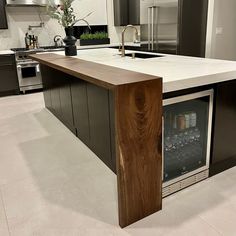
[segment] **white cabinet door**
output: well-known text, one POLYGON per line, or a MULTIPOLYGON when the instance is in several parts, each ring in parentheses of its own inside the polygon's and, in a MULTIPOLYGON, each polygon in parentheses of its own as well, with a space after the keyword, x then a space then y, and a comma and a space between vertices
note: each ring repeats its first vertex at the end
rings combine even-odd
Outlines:
MULTIPOLYGON (((74 10, 79 14, 79 18, 83 17, 88 14, 88 13, 93 12, 90 16, 86 18, 90 25, 107 25, 107 11, 106 0, 75 0, 73 3, 74 10)), ((86 25, 83 21, 79 22, 75 25, 86 25)))

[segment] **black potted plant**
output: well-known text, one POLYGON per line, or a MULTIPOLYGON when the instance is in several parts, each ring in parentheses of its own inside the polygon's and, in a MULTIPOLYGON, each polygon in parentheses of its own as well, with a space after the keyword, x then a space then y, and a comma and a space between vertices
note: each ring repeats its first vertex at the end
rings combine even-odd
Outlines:
POLYGON ((60 1, 60 5, 55 5, 54 1, 50 0, 49 1, 48 8, 48 12, 51 17, 52 18, 57 20, 59 24, 63 26, 65 30, 66 36, 64 39, 65 47, 65 55, 68 56, 76 56, 77 54, 77 49, 75 44, 77 40, 74 36, 74 31, 73 27, 77 22, 82 21, 86 22, 89 28, 90 28, 89 23, 84 19, 89 16, 92 12, 87 15, 83 18, 77 19, 75 13, 74 15, 74 10, 72 6, 72 2, 75 0, 62 0, 60 1))
POLYGON ((106 44, 110 44, 110 40, 108 36, 108 34, 109 33, 101 31, 103 32, 96 32, 92 34, 93 33, 83 33, 80 37, 80 44, 81 46, 88 45, 93 45, 106 44))

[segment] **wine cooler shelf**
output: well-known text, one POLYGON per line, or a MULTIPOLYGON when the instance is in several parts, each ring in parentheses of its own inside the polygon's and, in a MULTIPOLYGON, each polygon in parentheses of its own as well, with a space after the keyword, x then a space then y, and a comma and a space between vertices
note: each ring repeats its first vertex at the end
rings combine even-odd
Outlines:
POLYGON ((167 123, 168 124, 167 131, 171 131, 169 129, 176 132, 177 131, 182 131, 191 128, 195 128, 197 125, 197 112, 191 112, 181 113, 177 115, 173 115, 171 111, 170 113, 165 114, 165 120, 167 123))

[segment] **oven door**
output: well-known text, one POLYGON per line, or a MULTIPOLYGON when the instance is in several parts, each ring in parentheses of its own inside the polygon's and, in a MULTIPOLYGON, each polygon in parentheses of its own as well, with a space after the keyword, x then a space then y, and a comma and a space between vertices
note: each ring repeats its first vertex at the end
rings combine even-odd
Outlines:
POLYGON ((31 87, 35 86, 42 85, 42 81, 39 64, 38 62, 31 61, 33 62, 26 62, 18 63, 17 67, 17 71, 19 80, 19 84, 21 89, 25 87, 31 87))

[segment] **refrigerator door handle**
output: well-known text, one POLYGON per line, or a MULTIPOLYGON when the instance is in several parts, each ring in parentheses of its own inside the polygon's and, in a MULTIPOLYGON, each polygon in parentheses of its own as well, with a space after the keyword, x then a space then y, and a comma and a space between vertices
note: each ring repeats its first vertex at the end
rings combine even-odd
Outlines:
POLYGON ((153 10, 155 10, 154 14, 155 22, 154 20, 155 24, 154 30, 155 28, 154 37, 154 42, 155 50, 158 50, 159 48, 159 40, 158 42, 159 38, 158 40, 159 34, 159 22, 160 18, 159 20, 160 13, 159 15, 160 11, 160 7, 157 7, 153 10))
POLYGON ((154 7, 152 7, 151 10, 151 49, 153 52, 154 48, 154 7))
POLYGON ((151 7, 149 7, 148 10, 148 50, 151 50, 151 7))

